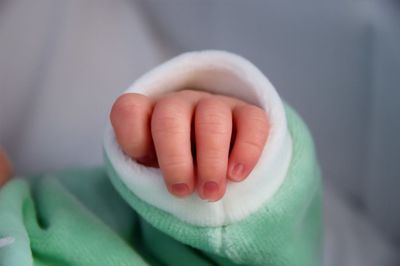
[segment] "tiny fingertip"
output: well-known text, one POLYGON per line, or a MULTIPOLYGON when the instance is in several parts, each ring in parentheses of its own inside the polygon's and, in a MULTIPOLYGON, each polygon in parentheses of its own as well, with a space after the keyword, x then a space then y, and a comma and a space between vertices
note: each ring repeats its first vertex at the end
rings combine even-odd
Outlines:
POLYGON ((230 166, 228 177, 233 181, 238 182, 242 181, 245 177, 244 172, 244 165, 240 163, 235 163, 230 166))
POLYGON ((170 189, 173 195, 177 197, 182 198, 187 196, 191 194, 191 191, 189 187, 186 183, 175 183, 177 184, 172 184, 170 187, 170 189))

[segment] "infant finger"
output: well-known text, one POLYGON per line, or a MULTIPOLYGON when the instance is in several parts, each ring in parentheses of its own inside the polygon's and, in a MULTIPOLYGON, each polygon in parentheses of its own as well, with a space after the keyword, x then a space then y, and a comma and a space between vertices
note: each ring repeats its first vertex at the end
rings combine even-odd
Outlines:
POLYGON ((163 174, 167 187, 172 194, 179 197, 187 196, 193 192, 194 184, 194 168, 191 147, 191 122, 194 106, 191 102, 179 97, 164 97, 155 105, 151 121, 151 130, 158 159, 160 169, 163 174))
POLYGON ((241 181, 247 177, 256 164, 262 152, 268 136, 269 127, 266 113, 262 109, 252 105, 244 104, 246 105, 239 105, 233 109, 233 118, 236 130, 236 136, 229 160, 228 174, 228 178, 234 181, 241 181))
POLYGON ((230 142, 232 130, 232 117, 231 108, 220 99, 208 97, 210 98, 204 98, 198 102, 196 109, 195 116, 196 155, 197 161, 197 167, 198 189, 200 197, 212 201, 218 201, 224 194, 230 142))
POLYGON ((117 141, 125 153, 132 158, 144 163, 150 164, 155 162, 157 160, 155 153, 150 130, 150 120, 153 107, 153 101, 147 96, 135 93, 128 93, 120 96, 113 105, 110 115, 111 122, 114 129, 117 141))

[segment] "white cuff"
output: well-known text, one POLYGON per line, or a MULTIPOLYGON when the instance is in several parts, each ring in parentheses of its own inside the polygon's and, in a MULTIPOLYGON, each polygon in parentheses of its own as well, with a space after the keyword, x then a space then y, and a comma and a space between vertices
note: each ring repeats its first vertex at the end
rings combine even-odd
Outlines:
POLYGON ((134 92, 150 96, 159 95, 167 92, 190 88, 196 89, 238 98, 262 108, 267 112, 270 124, 270 130, 268 139, 261 156, 254 169, 244 181, 237 183, 228 181, 225 195, 221 200, 212 203, 200 199, 197 193, 183 199, 177 198, 171 195, 165 186, 161 172, 158 168, 146 167, 127 157, 122 151, 116 141, 112 126, 108 125, 105 135, 104 144, 105 153, 119 177, 129 190, 142 200, 182 220, 195 225, 204 226, 219 226, 236 222, 246 217, 268 202, 284 181, 291 157, 292 151, 292 141, 287 126, 286 117, 283 104, 276 91, 269 81, 255 66, 245 59, 237 55, 222 51, 202 51, 183 54, 157 67, 137 80, 125 93, 134 92))

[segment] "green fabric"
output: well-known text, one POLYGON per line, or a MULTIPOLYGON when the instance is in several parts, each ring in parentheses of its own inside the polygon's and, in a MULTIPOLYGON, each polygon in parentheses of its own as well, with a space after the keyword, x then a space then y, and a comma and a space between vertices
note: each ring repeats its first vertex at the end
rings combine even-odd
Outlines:
POLYGON ((293 156, 285 182, 271 200, 255 213, 236 223, 218 227, 201 227, 192 225, 179 220, 173 216, 142 201, 125 187, 106 158, 105 168, 82 170, 71 170, 56 174, 26 179, 15 179, 0 190, 0 237, 15 237, 14 243, 0 248, 0 265, 126 265, 269 265, 273 266, 286 265, 312 266, 320 264, 321 224, 321 210, 320 175, 310 134, 302 121, 291 108, 286 107, 289 128, 293 138, 293 156))

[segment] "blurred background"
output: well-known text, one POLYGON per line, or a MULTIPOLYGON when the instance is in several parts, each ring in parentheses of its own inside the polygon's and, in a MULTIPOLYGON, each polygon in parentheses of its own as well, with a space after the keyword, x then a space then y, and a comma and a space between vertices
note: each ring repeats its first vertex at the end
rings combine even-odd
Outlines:
POLYGON ((0 144, 6 148, 15 166, 16 172, 21 175, 54 171, 69 167, 87 167, 102 164, 102 137, 111 104, 115 98, 143 73, 168 59, 185 51, 208 49, 222 49, 237 53, 249 59, 271 80, 282 97, 300 113, 312 131, 323 172, 325 195, 325 215, 324 266, 357 265, 400 265, 400 59, 400 1, 388 0, 285 1, 145 0, 72 0, 68 1, 36 0, 0 0, 0 144))

